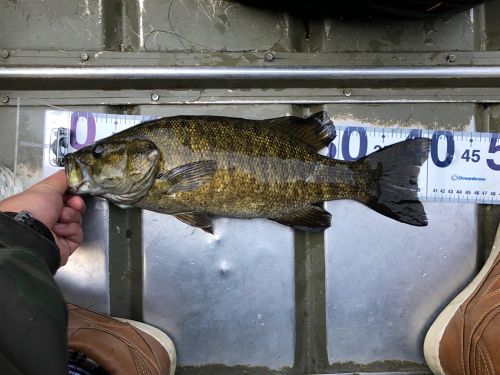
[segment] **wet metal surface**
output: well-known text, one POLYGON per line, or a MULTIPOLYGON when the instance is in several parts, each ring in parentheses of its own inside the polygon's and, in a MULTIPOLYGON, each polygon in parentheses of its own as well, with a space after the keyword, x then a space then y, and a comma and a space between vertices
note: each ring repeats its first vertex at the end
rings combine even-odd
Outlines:
POLYGON ((207 0, 199 1, 174 0, 165 2, 144 2, 142 9, 139 13, 139 23, 138 33, 142 41, 142 48, 148 51, 172 51, 179 50, 202 51, 210 51, 225 50, 229 51, 266 50, 277 47, 284 48, 287 43, 287 38, 285 21, 283 16, 274 12, 253 8, 245 7, 234 1, 207 0))
POLYGON ((0 138, 0 164, 9 168, 12 170, 14 169, 15 151, 16 127, 16 109, 11 107, 9 108, 0 108, 0 117, 3 125, 0 125, 2 131, 2 135, 0 138))
POLYGON ((19 0, 13 1, 0 0, 1 27, 0 38, 0 48, 7 49, 45 49, 49 50, 58 49, 74 50, 79 49, 99 49, 103 47, 103 18, 104 12, 103 3, 115 3, 115 1, 91 0, 66 1, 50 0, 41 1, 19 0))
POLYGON ((223 363, 229 365, 239 364, 275 368, 293 365, 294 339, 293 233, 289 229, 266 220, 252 220, 220 219, 215 221, 215 236, 185 225, 173 217, 144 211, 143 215, 144 279, 144 320, 165 330, 172 338, 178 350, 180 366, 223 363))
POLYGON ((425 332, 446 302, 456 294, 475 273, 477 258, 477 208, 472 205, 447 205, 445 210, 439 203, 425 203, 430 226, 423 228, 406 226, 377 214, 359 203, 346 201, 328 203, 327 208, 332 214, 332 227, 326 232, 327 296, 328 354, 330 363, 346 362, 368 363, 382 359, 403 360, 424 363, 422 345, 425 332))
POLYGON ((108 246, 109 228, 109 212, 107 200, 99 198, 86 198, 87 212, 83 220, 84 241, 77 251, 70 258, 66 266, 62 267, 57 273, 56 280, 60 286, 67 301, 95 311, 109 314, 110 306, 108 268, 109 250, 108 246))
POLYGON ((317 39, 311 40, 310 43, 321 43, 321 50, 326 51, 391 52, 395 50, 404 51, 438 51, 443 49, 464 51, 473 49, 474 13, 470 11, 454 15, 425 20, 411 20, 404 22, 381 20, 371 20, 368 35, 367 33, 367 21, 353 21, 326 19, 312 24, 318 31, 315 35, 317 39))

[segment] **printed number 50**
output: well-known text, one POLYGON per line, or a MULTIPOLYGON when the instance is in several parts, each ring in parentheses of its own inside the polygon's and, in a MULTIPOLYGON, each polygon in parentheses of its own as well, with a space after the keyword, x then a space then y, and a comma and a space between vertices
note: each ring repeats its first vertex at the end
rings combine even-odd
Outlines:
MULTIPOLYGON (((496 135, 492 135, 492 138, 490 142, 488 153, 495 153, 500 150, 500 144, 496 145, 499 138, 498 134, 494 134, 496 135)), ((495 159, 487 159, 487 164, 489 168, 496 171, 500 171, 500 164, 496 164, 494 160, 495 159)))

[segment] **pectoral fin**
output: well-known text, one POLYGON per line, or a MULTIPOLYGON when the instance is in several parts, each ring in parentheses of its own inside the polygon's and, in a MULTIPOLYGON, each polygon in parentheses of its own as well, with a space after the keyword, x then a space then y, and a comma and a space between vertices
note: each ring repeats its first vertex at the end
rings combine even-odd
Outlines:
POLYGON ((296 229, 309 232, 320 232, 330 227, 331 223, 331 214, 322 208, 315 206, 311 206, 289 213, 284 216, 276 218, 269 218, 269 219, 296 229))
POLYGON ((203 230, 208 233, 213 234, 213 230, 212 223, 209 217, 205 213, 193 212, 185 212, 183 213, 179 213, 174 215, 177 219, 189 225, 203 230))
POLYGON ((162 173, 157 176, 157 180, 162 180, 165 184, 165 189, 167 194, 171 194, 181 192, 193 190, 198 188, 207 183, 212 179, 217 167, 217 163, 211 159, 206 161, 200 161, 191 163, 177 167, 165 173, 162 173))

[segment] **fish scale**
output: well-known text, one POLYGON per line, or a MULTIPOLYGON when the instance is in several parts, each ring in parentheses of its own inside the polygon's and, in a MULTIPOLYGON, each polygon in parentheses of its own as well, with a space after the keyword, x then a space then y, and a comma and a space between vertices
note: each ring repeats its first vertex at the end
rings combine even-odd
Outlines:
MULTIPOLYGON (((241 217, 257 217, 281 214, 331 197, 324 193, 331 190, 330 183, 323 186, 304 183, 313 168, 312 163, 339 166, 346 163, 334 161, 313 152, 305 145, 292 138, 250 120, 242 126, 242 120, 236 121, 196 117, 191 120, 164 122, 157 125, 171 128, 176 137, 165 145, 154 136, 147 136, 150 140, 156 143, 163 155, 169 155, 165 160, 163 168, 168 170, 180 164, 185 164, 201 160, 216 160, 219 168, 211 183, 195 191, 184 192, 176 195, 175 199, 187 206, 200 208, 218 216, 241 217), (249 200, 255 203, 261 209, 253 210, 248 204, 249 200), (171 155, 186 155, 182 158, 170 157, 171 155)), ((161 190, 153 186, 152 191, 163 207, 169 207, 161 196, 161 190)), ((156 204, 153 200, 146 198, 144 202, 139 202, 138 206, 149 209, 156 204)), ((346 184, 341 184, 342 188, 337 190, 339 198, 350 195, 346 184)), ((345 180, 338 169, 336 173, 338 181, 345 180)), ((345 174, 352 173, 346 168, 345 174)), ((151 134, 155 132, 144 132, 151 134)))

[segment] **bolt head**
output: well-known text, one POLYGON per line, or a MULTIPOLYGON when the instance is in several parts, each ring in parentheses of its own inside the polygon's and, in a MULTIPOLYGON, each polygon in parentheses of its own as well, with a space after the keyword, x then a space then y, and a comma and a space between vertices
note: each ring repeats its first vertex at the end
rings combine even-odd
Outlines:
POLYGON ((8 58, 10 55, 9 51, 5 50, 1 50, 0 53, 0 57, 4 58, 8 58))
POLYGON ((154 101, 158 101, 159 99, 159 95, 157 93, 153 93, 151 96, 151 99, 154 101))
POLYGON ((80 57, 81 61, 88 61, 89 59, 89 55, 87 53, 83 52, 84 53, 81 53, 80 57))
POLYGON ((447 56, 447 61, 451 63, 455 62, 456 60, 456 56, 452 54, 447 56))
POLYGON ((7 95, 0 95, 0 102, 3 103, 8 103, 10 99, 7 95))
POLYGON ((265 60, 267 61, 271 61, 273 60, 275 56, 271 53, 267 53, 265 56, 265 60))
POLYGON ((343 95, 346 97, 350 97, 352 95, 352 91, 349 89, 344 89, 343 91, 343 95))

